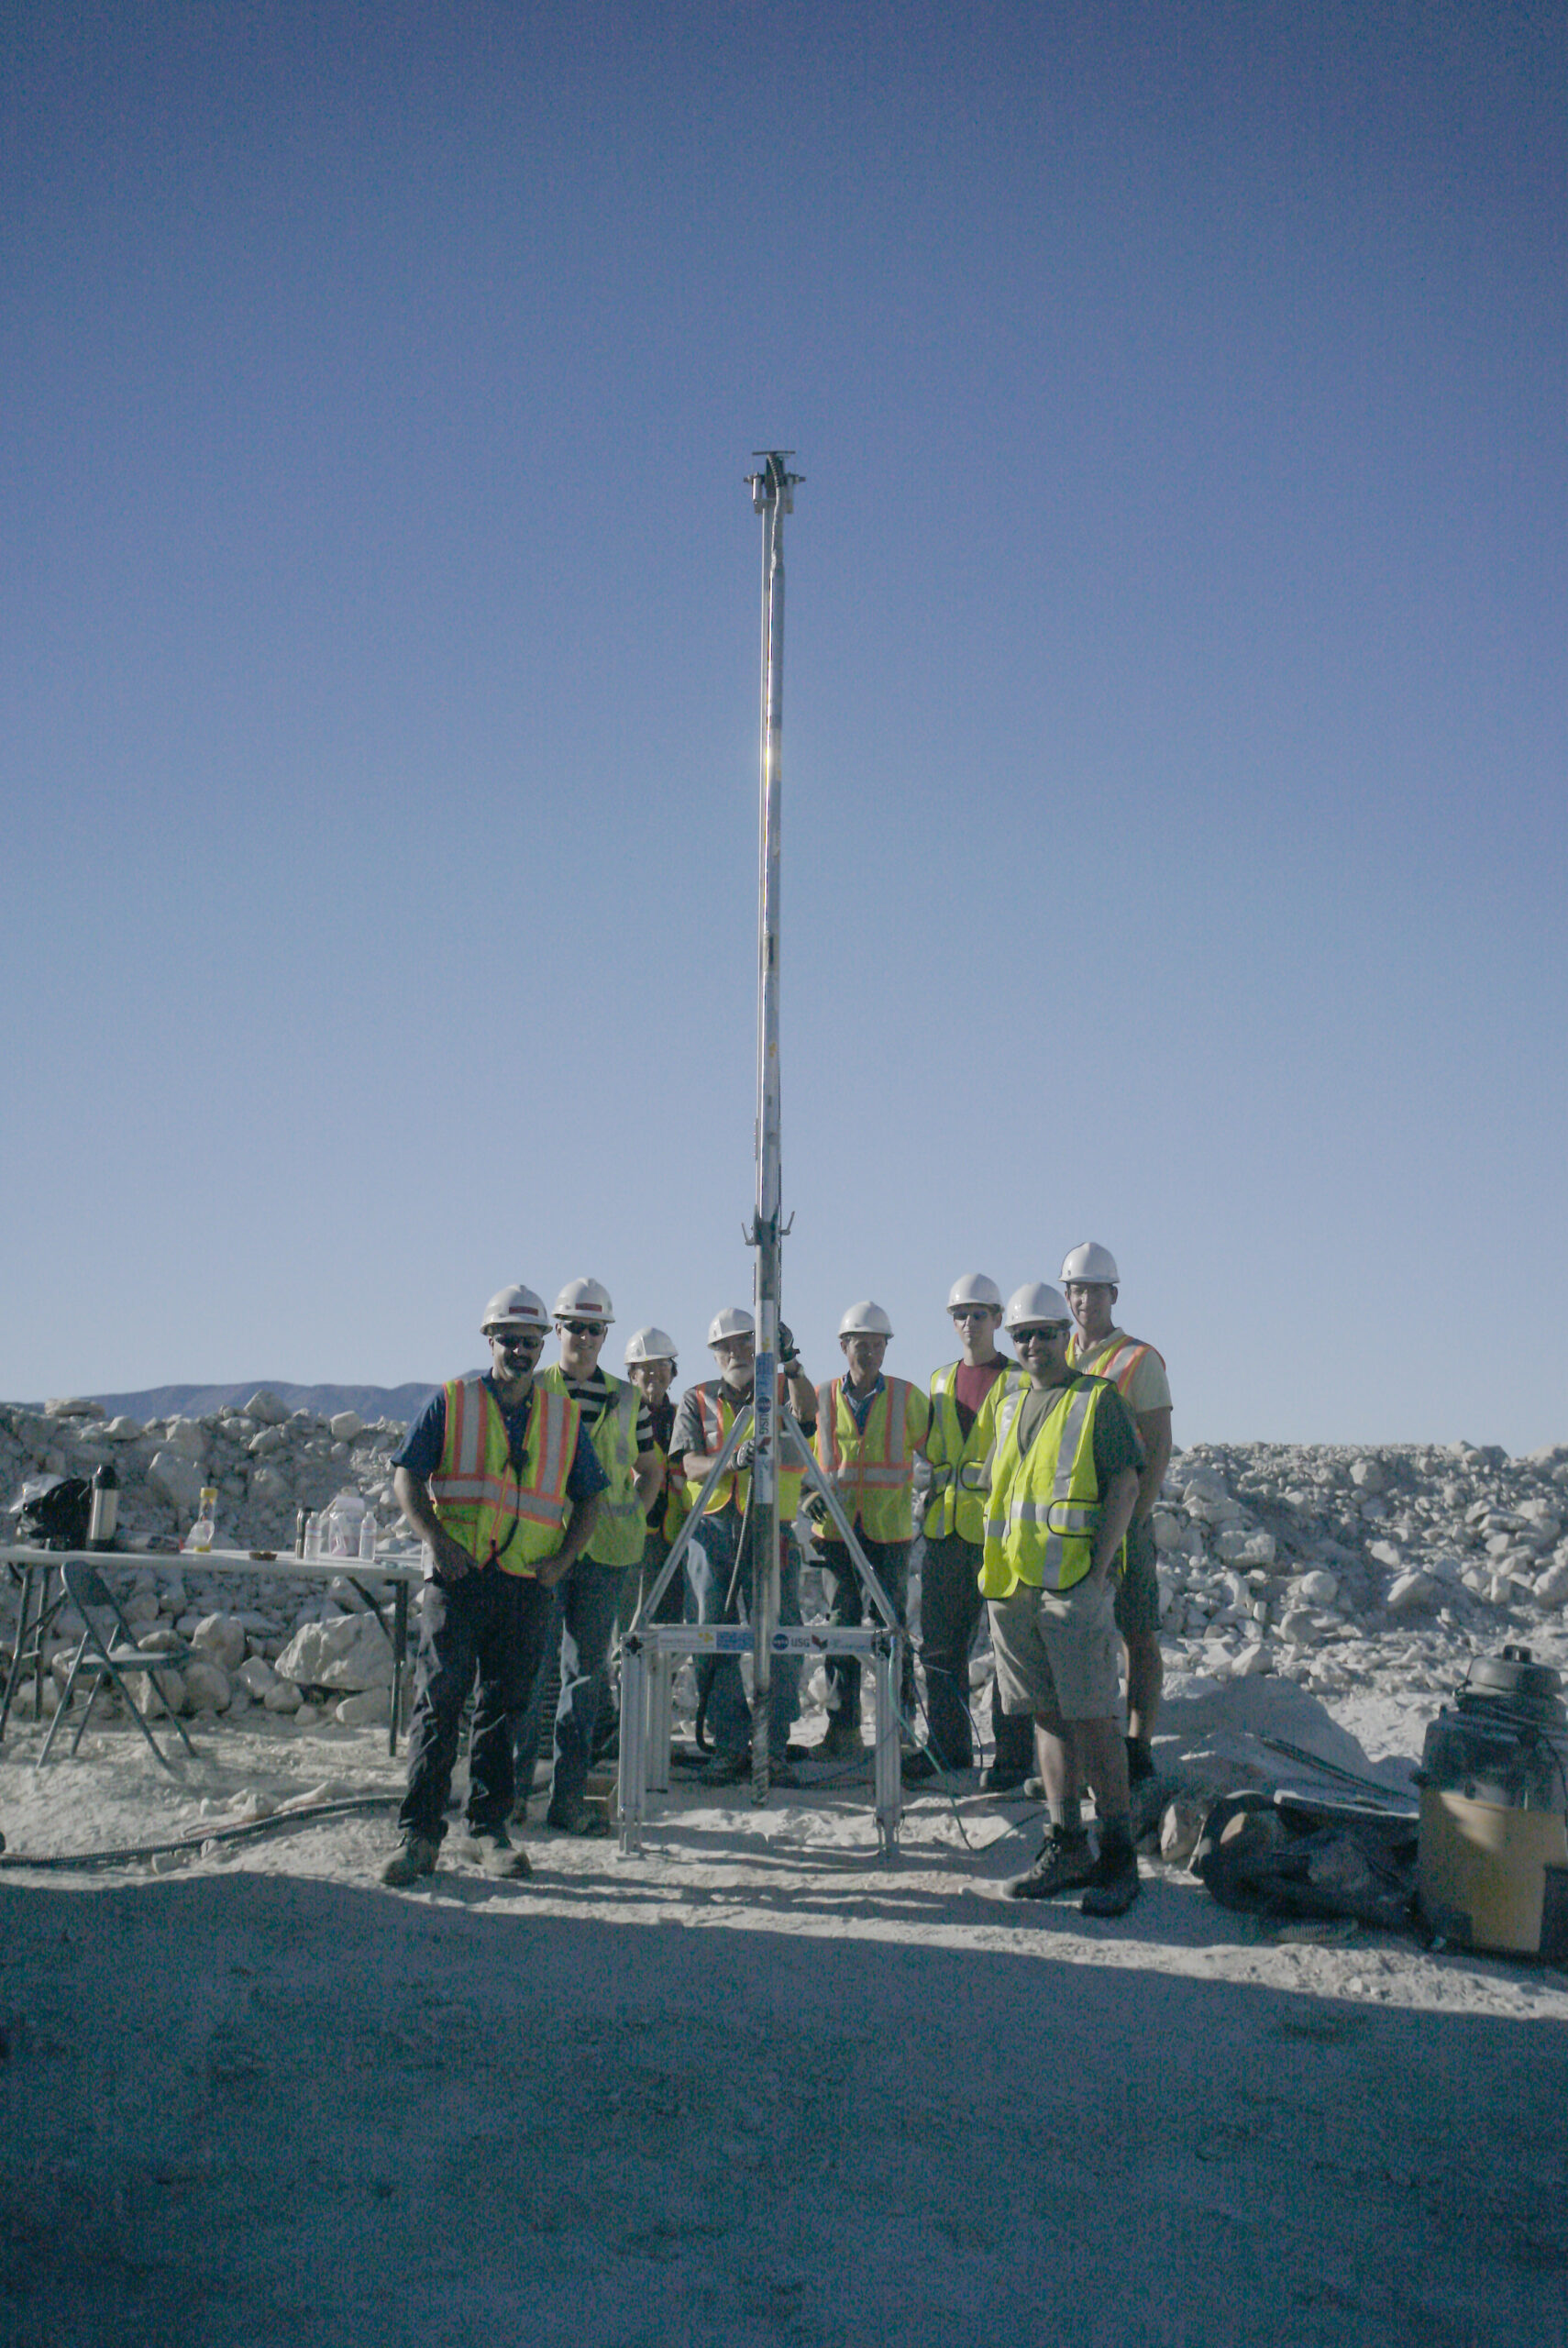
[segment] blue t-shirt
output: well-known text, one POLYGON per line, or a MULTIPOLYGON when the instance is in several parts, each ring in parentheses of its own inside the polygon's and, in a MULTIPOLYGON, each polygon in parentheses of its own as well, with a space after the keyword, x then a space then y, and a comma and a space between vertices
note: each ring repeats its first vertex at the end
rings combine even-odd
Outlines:
MULTIPOLYGON (((445 1445, 446 1423, 445 1388, 437 1389, 411 1427, 403 1445, 394 1455, 392 1465, 403 1468, 423 1482, 437 1471, 445 1445)), ((580 1423, 576 1450, 565 1484, 569 1499, 578 1505, 605 1490, 609 1480, 593 1450, 585 1421, 580 1423)), ((520 1469, 536 1390, 532 1384, 522 1403, 511 1411, 502 1402, 491 1376, 482 1379, 502 1414, 506 1430, 511 1465, 514 1474, 520 1469)))

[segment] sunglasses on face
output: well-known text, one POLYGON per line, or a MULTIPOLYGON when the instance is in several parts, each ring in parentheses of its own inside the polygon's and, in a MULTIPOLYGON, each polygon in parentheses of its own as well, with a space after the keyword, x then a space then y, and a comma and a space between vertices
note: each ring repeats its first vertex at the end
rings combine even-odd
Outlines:
POLYGON ((543 1333, 536 1330, 493 1331, 490 1333, 491 1342, 504 1351, 538 1350, 543 1346, 543 1333))
POLYGON ((602 1324, 596 1322, 579 1320, 563 1319, 557 1324, 558 1329, 561 1334, 569 1334, 579 1337, 590 1336, 602 1334, 602 1324))
POLYGON ((1070 1324, 1064 1323, 1047 1324, 1015 1329, 1012 1333, 1015 1346, 1021 1350, 1037 1342, 1048 1344, 1060 1341, 1067 1335, 1070 1324))

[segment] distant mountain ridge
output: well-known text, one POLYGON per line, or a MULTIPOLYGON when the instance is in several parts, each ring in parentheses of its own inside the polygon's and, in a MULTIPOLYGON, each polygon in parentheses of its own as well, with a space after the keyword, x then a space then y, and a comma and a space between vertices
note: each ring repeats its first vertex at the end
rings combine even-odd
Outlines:
POLYGON ((213 1414, 229 1404, 242 1404, 264 1386, 292 1410, 306 1410, 325 1418, 351 1409, 368 1423, 385 1418, 409 1423, 441 1381, 404 1384, 390 1389, 368 1385, 300 1385, 276 1379, 254 1379, 244 1382, 224 1385, 171 1385, 150 1390, 88 1397, 111 1415, 123 1414, 144 1422, 178 1415, 198 1417, 213 1414))

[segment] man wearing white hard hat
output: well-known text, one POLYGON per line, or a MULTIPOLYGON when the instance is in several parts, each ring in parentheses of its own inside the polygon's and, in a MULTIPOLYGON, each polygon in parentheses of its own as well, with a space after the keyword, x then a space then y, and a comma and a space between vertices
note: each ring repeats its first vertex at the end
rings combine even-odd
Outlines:
POLYGON ((1069 1251, 1062 1268, 1062 1283, 1076 1325, 1068 1346, 1068 1364, 1115 1384, 1134 1420, 1146 1458, 1133 1515, 1127 1535, 1125 1562, 1116 1590, 1116 1620, 1127 1651, 1128 1756, 1133 1792, 1154 1775, 1151 1745, 1160 1701, 1164 1667, 1159 1637, 1159 1601, 1153 1518, 1172 1450, 1172 1399, 1165 1361, 1153 1346, 1130 1336, 1114 1323, 1121 1274, 1112 1255, 1097 1242, 1086 1242, 1069 1251))
POLYGON ((1008 1887, 1010 1897, 1032 1899, 1082 1887, 1086 1914, 1121 1915, 1138 1895, 1139 1880, 1131 1824, 1127 1758, 1120 1724, 1119 1647, 1110 1583, 1137 1493, 1142 1455, 1135 1428, 1114 1386, 1068 1368, 1066 1347, 1073 1322, 1064 1295, 1045 1283, 1026 1283, 1010 1297, 1004 1321, 1028 1377, 1027 1388, 1010 1383, 995 1405, 993 1440, 988 1458, 981 1589, 988 1601, 999 1683, 1009 1712, 1031 1715, 1052 1823, 1029 1873, 1008 1887), (1100 1847, 1093 1853, 1079 1811, 1079 1787, 1087 1783, 1094 1790, 1100 1847))
POLYGON ((551 1793, 545 1823, 570 1835, 606 1833, 607 1822, 587 1803, 586 1789, 598 1721, 608 1698, 608 1651, 628 1570, 643 1555, 646 1512, 661 1487, 663 1461, 656 1445, 649 1409, 635 1383, 604 1370, 599 1358, 614 1313, 608 1290, 598 1280, 582 1277, 566 1283, 554 1301, 553 1316, 561 1358, 541 1376, 542 1387, 574 1400, 607 1481, 595 1532, 558 1589, 560 1691, 555 1722, 551 1793))
MULTIPOLYGON (((932 1422, 924 1449, 933 1477, 923 1521, 924 1549, 921 1578, 922 1660, 925 1677, 931 1750, 906 1757, 905 1778, 921 1781, 935 1768, 967 1770, 975 1758, 969 1702, 969 1655, 982 1614, 978 1583, 983 1541, 984 1494, 963 1480, 964 1469, 983 1461, 990 1445, 988 1402, 997 1386, 1016 1366, 996 1343, 1003 1312, 1000 1291, 988 1276, 975 1272, 955 1279, 946 1300, 961 1354, 930 1376, 932 1422)), ((994 1756, 981 1781, 987 1792, 1007 1793, 1023 1786, 1033 1766, 1033 1741, 1028 1719, 1007 1716, 993 1679, 991 1707, 994 1756)))
MULTIPOLYGON (((657 1580, 687 1513, 684 1466, 673 1445, 676 1407, 670 1392, 678 1365, 677 1342, 657 1324, 645 1324, 629 1338, 624 1356, 628 1376, 648 1408, 654 1443, 663 1463, 660 1485, 646 1512, 645 1543, 635 1589, 630 1586, 622 1611, 623 1626, 657 1580)), ((684 1619, 685 1578, 683 1574, 673 1578, 653 1619, 668 1623, 684 1619)))
MULTIPOLYGON (((868 1298, 847 1308, 838 1328, 847 1373, 819 1388, 815 1457, 833 1485, 850 1524, 901 1626, 907 1623, 908 1573, 913 1532, 912 1478, 930 1427, 931 1405, 925 1391, 903 1379, 885 1377, 882 1366, 893 1331, 886 1310, 868 1298)), ((818 1497, 810 1513, 823 1551, 824 1589, 832 1624, 855 1627, 865 1619, 866 1600, 858 1573, 835 1524, 818 1497)), ((828 1657, 827 1729, 817 1751, 825 1759, 861 1755, 859 1660, 848 1655, 828 1657)), ((913 1712, 913 1665, 906 1636, 900 1699, 906 1719, 913 1712)))
POLYGON ((464 1703, 474 1693, 466 1816, 469 1836, 488 1871, 521 1877, 531 1872, 525 1853, 513 1847, 506 1825, 513 1805, 513 1733, 533 1692, 553 1614, 555 1587, 571 1569, 594 1532, 606 1479, 585 1433, 580 1406, 564 1394, 543 1392, 534 1374, 548 1324, 543 1301, 531 1289, 513 1284, 491 1298, 481 1321, 492 1361, 485 1376, 450 1380, 431 1398, 393 1458, 393 1489, 406 1522, 425 1544, 427 1562, 400 1848, 382 1871, 382 1882, 404 1888, 435 1871, 464 1703))
MULTIPOLYGON (((714 1315, 707 1337, 720 1374, 686 1390, 677 1412, 670 1448, 685 1469, 687 1510, 694 1509, 738 1415, 752 1403, 755 1380, 755 1321, 749 1310, 729 1305, 714 1315)), ((700 1624, 738 1620, 741 1605, 754 1620, 754 1567, 741 1556, 750 1494, 751 1438, 742 1441, 712 1491, 685 1555, 700 1624)), ((751 1719, 736 1657, 701 1657, 697 1677, 714 1750, 704 1778, 715 1786, 737 1782, 750 1773, 751 1719)), ((779 1623, 799 1624, 801 1558, 790 1523, 800 1506, 804 1466, 791 1460, 789 1441, 779 1445, 778 1482, 782 1550, 779 1565, 779 1623)), ((769 1711, 770 1777, 778 1784, 791 1783, 787 1734, 799 1711, 799 1657, 787 1656, 774 1658, 769 1711)), ((779 1392, 809 1434, 816 1399, 787 1328, 780 1324, 779 1392)))

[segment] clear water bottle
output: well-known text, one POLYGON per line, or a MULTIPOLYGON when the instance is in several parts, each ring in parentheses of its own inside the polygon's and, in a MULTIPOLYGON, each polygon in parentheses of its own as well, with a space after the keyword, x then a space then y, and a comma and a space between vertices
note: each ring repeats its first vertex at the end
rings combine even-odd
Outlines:
POLYGON ((305 1518, 303 1538, 303 1556, 309 1561, 318 1559, 321 1553, 321 1535, 320 1520, 317 1512, 310 1512, 305 1518))
POLYGON ((186 1545, 193 1553, 205 1553, 213 1548, 215 1532, 216 1487, 204 1486, 201 1490, 199 1513, 193 1524, 186 1545))
POLYGON ((361 1561, 374 1561, 377 1534, 377 1523, 373 1512, 367 1509, 360 1523, 358 1554, 361 1561))

